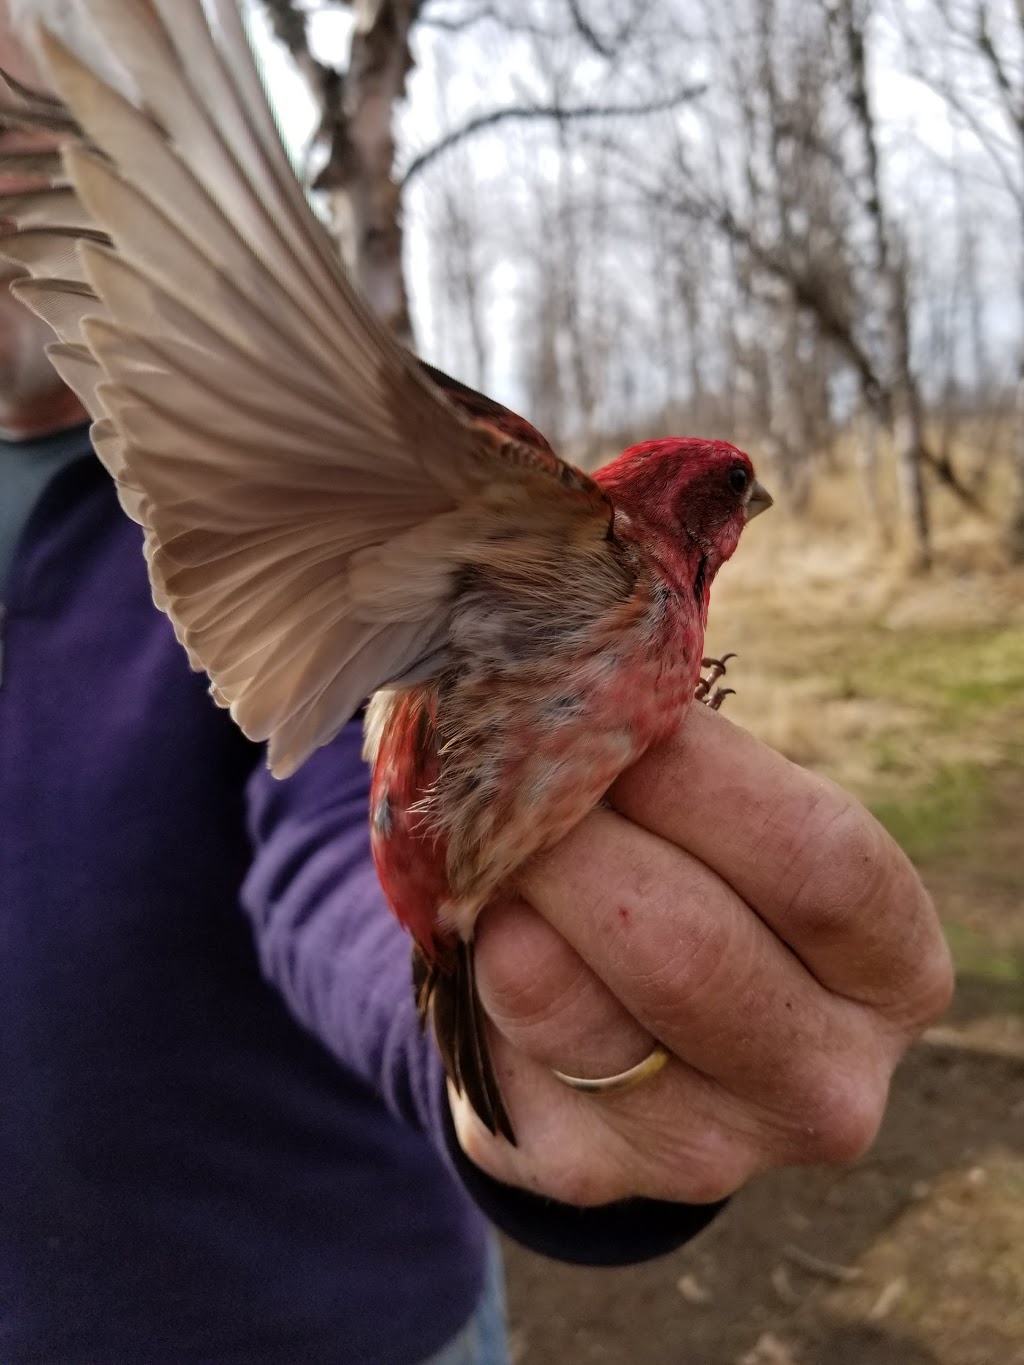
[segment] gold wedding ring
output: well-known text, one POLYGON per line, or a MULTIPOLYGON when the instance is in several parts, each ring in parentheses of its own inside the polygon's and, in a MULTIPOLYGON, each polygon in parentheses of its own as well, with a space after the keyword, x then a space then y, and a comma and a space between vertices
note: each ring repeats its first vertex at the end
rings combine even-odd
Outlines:
POLYGON ((659 1072, 669 1057, 668 1051, 660 1044, 656 1044, 650 1053, 638 1063, 624 1071, 611 1076, 594 1078, 572 1076, 552 1068, 552 1074, 566 1086, 583 1093, 608 1095, 622 1093, 635 1087, 659 1072))

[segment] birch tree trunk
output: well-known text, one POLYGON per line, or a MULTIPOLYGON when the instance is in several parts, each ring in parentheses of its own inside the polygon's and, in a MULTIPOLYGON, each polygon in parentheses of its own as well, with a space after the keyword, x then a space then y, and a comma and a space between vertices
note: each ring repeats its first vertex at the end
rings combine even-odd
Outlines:
POLYGON ((357 277, 373 308, 405 345, 414 344, 402 263, 403 236, 399 208, 400 189, 393 177, 395 150, 392 122, 395 106, 404 93, 406 76, 412 65, 408 34, 419 10, 420 0, 359 0, 356 6, 357 20, 345 86, 344 104, 349 142, 353 151, 348 174, 333 189, 334 206, 339 220, 347 213, 348 240, 342 242, 357 277))
POLYGON ((399 210, 400 188, 392 176, 395 150, 392 122, 395 106, 404 93, 406 77, 412 65, 408 36, 423 0, 338 0, 353 11, 355 22, 348 65, 344 72, 319 63, 310 52, 307 28, 308 12, 293 0, 261 0, 275 34, 285 44, 307 82, 321 112, 317 141, 328 147, 327 163, 311 187, 328 193, 335 235, 347 264, 375 311, 405 345, 414 345, 402 264, 403 237, 399 210))

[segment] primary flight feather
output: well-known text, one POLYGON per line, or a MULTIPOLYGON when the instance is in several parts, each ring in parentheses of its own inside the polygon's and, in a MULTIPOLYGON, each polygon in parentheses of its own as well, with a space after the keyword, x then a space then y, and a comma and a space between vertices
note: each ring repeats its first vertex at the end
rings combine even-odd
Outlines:
POLYGON ((361 301, 294 176, 271 117, 235 0, 67 0, 59 33, 38 29, 37 46, 64 106, 16 87, 0 119, 51 130, 64 156, 19 162, 30 186, 0 200, 0 214, 15 225, 0 247, 30 273, 14 290, 55 329, 50 358, 93 416, 93 440, 128 513, 142 525, 154 597, 214 695, 252 739, 267 741, 271 769, 283 778, 340 731, 366 697, 373 853, 387 899, 414 937, 419 1008, 431 1013, 446 1069, 489 1127, 515 1139, 490 1059, 473 977, 471 937, 478 912, 533 854, 557 841, 594 806, 622 770, 677 728, 698 682, 711 579, 736 547, 744 522, 768 503, 746 456, 727 443, 674 438, 635 446, 593 477, 560 460, 529 423, 422 364, 398 345, 361 301))

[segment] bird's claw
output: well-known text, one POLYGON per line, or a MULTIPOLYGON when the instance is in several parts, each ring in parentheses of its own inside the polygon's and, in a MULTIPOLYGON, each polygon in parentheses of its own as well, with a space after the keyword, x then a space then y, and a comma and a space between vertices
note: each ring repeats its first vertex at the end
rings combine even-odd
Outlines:
POLYGON ((731 688, 717 688, 710 698, 703 703, 710 709, 714 711, 719 710, 726 696, 731 695, 735 695, 735 689, 731 688))
POLYGON ((695 689, 694 698, 716 711, 720 708, 726 696, 735 694, 735 689, 714 686, 727 672, 726 663, 737 656, 731 652, 723 655, 719 658, 703 658, 700 666, 708 672, 702 674, 695 689))

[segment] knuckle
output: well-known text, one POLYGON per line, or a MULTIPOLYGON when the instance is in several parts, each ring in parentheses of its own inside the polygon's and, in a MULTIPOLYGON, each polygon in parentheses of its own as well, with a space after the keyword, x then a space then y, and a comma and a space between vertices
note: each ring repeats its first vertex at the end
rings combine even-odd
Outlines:
POLYGON ((515 916, 482 920, 476 938, 475 959, 478 987, 487 1012, 498 1021, 507 1020, 523 1024, 543 1021, 564 1002, 580 972, 582 964, 550 928, 531 913, 515 916))
POLYGON ((642 960, 630 965, 629 998, 642 1004, 643 1018, 652 1032, 671 1036, 679 1030, 681 1009, 685 1007, 689 1015, 702 1014, 720 1001, 729 998, 735 976, 743 965, 739 958, 743 945, 740 936, 746 924, 737 917, 714 913, 714 905, 706 904, 698 915, 690 908, 682 910, 666 923, 668 931, 660 941, 647 943, 642 960))
POLYGON ((656 964, 646 963, 629 975, 627 984, 628 998, 642 1003, 645 1021, 652 1032, 658 1034, 671 1028, 677 1020, 680 1000, 704 994, 706 974, 700 964, 704 956, 696 949, 689 962, 682 966, 676 960, 666 957, 656 964))
POLYGON ((928 965, 922 975, 922 987, 919 1003, 921 1012, 920 1027, 926 1027, 944 1014, 951 1003, 955 992, 956 980, 952 955, 948 942, 939 934, 936 946, 930 956, 928 965))
POLYGON ((845 930, 851 923, 865 920, 874 907, 894 895, 904 871, 905 858, 880 825, 858 803, 844 796, 838 803, 833 792, 821 796, 801 835, 801 844, 792 861, 794 877, 790 898, 790 909, 807 929, 826 937, 845 930))
POLYGON ((519 955, 515 957, 497 955, 479 962, 478 979, 480 992, 489 1014, 497 1018, 514 1018, 526 1020, 544 1016, 552 1006, 554 994, 543 969, 538 972, 519 955))
POLYGON ((951 951, 939 927, 937 918, 929 898, 925 895, 928 914, 928 931, 925 943, 919 944, 914 963, 914 974, 905 991, 902 1003, 898 1002, 889 1013, 911 1038, 936 1021, 946 1010, 951 1002, 955 991, 955 971, 951 951))
POLYGON ((795 1133, 796 1155, 801 1164, 843 1165, 858 1160, 870 1148, 877 1136, 885 1111, 888 1084, 872 1077, 850 1075, 829 1071, 806 1095, 801 1110, 803 1121, 795 1133))

